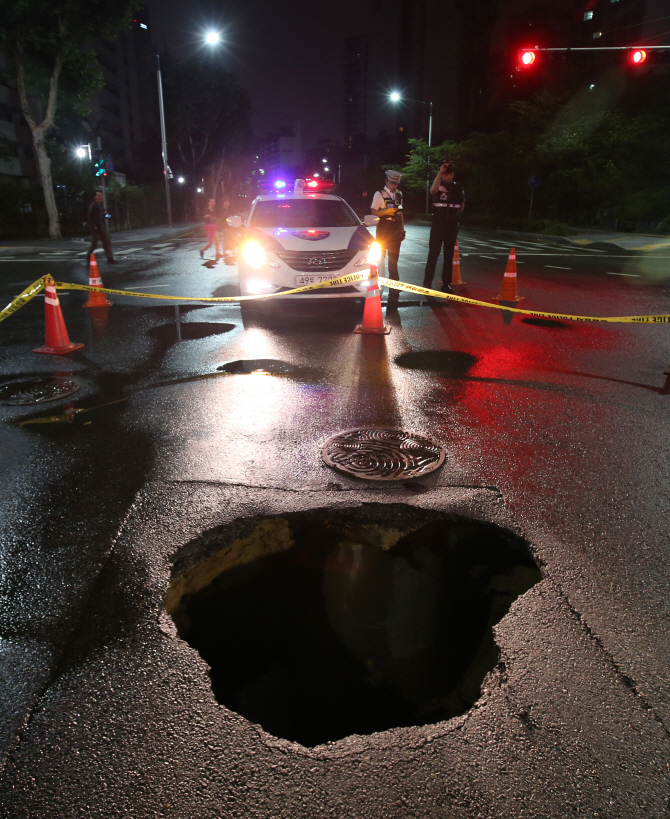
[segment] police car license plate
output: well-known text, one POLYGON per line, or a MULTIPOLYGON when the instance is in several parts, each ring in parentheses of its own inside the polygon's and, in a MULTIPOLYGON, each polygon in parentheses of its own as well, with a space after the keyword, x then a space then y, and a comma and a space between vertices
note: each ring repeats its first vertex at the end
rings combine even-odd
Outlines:
POLYGON ((295 277, 295 283, 297 287, 304 286, 311 284, 321 283, 330 279, 335 278, 331 275, 301 275, 295 277))

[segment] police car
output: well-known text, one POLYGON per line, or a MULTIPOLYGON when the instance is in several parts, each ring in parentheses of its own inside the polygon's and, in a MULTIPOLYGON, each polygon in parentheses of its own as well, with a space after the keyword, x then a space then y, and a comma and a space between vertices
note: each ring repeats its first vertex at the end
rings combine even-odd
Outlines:
MULTIPOLYGON (((371 263, 377 262, 379 248, 366 228, 376 223, 376 216, 365 216, 363 222, 342 198, 332 193, 332 183, 310 178, 296 180, 292 192, 282 180, 275 182, 274 190, 261 193, 252 203, 240 241, 238 264, 240 294, 246 296, 277 294, 279 299, 361 299, 369 286, 367 280, 340 287, 326 288, 285 296, 280 295, 287 291, 357 272, 367 273, 371 263)), ((227 220, 232 227, 242 227, 242 219, 238 215, 227 220)))

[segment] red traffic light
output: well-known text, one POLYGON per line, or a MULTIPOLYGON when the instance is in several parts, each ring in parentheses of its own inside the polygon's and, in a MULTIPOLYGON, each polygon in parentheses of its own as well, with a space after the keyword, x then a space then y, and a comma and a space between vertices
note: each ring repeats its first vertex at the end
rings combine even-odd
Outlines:
POLYGON ((645 62, 647 58, 647 54, 645 50, 641 49, 636 49, 631 52, 630 58, 632 63, 636 65, 640 65, 645 62))
POLYGON ((523 66, 527 67, 532 66, 536 59, 536 55, 535 51, 531 50, 521 50, 519 53, 519 63, 523 66))

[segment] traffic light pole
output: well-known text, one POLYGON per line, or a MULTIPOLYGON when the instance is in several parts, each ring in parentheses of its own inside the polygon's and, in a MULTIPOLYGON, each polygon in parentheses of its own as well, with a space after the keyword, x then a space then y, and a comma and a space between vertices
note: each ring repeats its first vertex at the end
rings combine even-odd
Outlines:
POLYGON ((160 63, 160 58, 157 53, 157 78, 159 101, 160 118, 162 142, 162 150, 164 169, 167 208, 168 224, 171 229, 172 226, 172 215, 170 194, 169 181, 169 172, 167 151, 165 122, 160 63))
MULTIPOLYGON (((105 183, 105 177, 104 173, 100 176, 101 189, 103 197, 103 207, 106 213, 107 211, 106 188, 105 183)), ((100 152, 100 157, 102 157, 102 144, 101 137, 97 136, 97 145, 100 152)))

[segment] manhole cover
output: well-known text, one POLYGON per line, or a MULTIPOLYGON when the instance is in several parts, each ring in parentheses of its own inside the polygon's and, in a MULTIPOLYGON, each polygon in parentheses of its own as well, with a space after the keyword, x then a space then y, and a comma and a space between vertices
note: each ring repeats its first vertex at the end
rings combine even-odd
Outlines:
POLYGON ((443 464, 445 457, 445 452, 443 448, 423 436, 401 430, 373 428, 345 431, 329 439, 322 448, 322 456, 328 465, 343 473, 370 480, 401 480, 419 477, 435 470, 443 464))
POLYGON ((80 386, 78 382, 71 378, 63 376, 45 376, 33 378, 17 380, 9 382, 0 383, 0 404, 9 405, 28 405, 56 400, 80 390, 80 386))
POLYGON ((283 375, 292 373, 295 369, 290 365, 279 360, 263 359, 256 360, 239 360, 227 363, 217 368, 217 370, 233 374, 252 374, 283 375))

